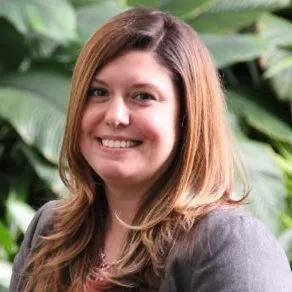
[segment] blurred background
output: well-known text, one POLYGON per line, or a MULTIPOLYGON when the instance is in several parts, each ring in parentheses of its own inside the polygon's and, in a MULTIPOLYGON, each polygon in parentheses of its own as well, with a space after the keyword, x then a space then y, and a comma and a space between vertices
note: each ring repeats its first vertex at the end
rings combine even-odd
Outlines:
POLYGON ((252 190, 247 208, 257 217, 266 223, 285 249, 292 267, 292 89, 292 5, 290 0, 140 0, 49 0, 0 0, 0 291, 7 291, 11 274, 11 264, 22 240, 25 231, 36 209, 49 200, 61 196, 66 196, 66 191, 58 176, 57 168, 58 154, 63 128, 71 76, 75 61, 81 47, 89 36, 108 18, 131 7, 139 5, 157 7, 181 18, 192 26, 200 35, 212 53, 224 85, 229 118, 237 144, 248 172, 252 190))

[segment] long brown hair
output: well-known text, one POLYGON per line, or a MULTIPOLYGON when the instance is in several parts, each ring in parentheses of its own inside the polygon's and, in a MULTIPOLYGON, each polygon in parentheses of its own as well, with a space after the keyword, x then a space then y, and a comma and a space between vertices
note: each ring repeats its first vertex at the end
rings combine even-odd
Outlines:
POLYGON ((94 173, 80 153, 79 141, 80 122, 89 84, 94 73, 99 70, 114 58, 129 50, 142 50, 152 52, 159 62, 169 70, 179 93, 180 107, 179 139, 176 152, 168 169, 150 188, 129 230, 128 239, 123 249, 116 273, 104 275, 114 287, 148 288, 152 291, 158 289, 160 280, 164 273, 169 252, 178 238, 209 212, 223 206, 236 206, 244 202, 247 192, 243 191, 244 196, 239 200, 233 199, 234 173, 237 165, 242 175, 243 185, 247 186, 243 170, 237 156, 226 118, 226 110, 223 93, 216 69, 207 49, 193 29, 183 22, 160 11, 142 8, 133 8, 112 18, 93 34, 81 51, 74 70, 67 118, 59 165, 61 178, 71 192, 71 196, 59 202, 55 209, 52 232, 43 237, 26 266, 26 270, 32 275, 27 280, 26 291, 82 291, 82 286, 91 267, 96 259, 95 253, 100 247, 105 233, 104 226, 104 219, 107 213, 107 203, 102 180, 94 173))

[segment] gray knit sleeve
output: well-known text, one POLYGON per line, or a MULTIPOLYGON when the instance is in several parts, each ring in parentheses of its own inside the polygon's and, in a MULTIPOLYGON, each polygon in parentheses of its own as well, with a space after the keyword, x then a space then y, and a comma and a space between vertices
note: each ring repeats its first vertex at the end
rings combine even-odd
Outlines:
POLYGON ((177 254, 170 263, 160 289, 161 292, 181 292, 186 291, 207 292, 212 291, 217 292, 229 292, 233 291, 240 292, 292 292, 292 273, 285 253, 277 240, 263 223, 240 209, 227 209, 225 210, 217 210, 209 214, 206 218, 202 220, 192 236, 188 236, 188 241, 181 244, 177 254))
POLYGON ((15 257, 13 262, 13 266, 12 277, 11 276, 9 291, 12 292, 19 292, 23 291, 23 289, 26 277, 22 270, 25 262, 28 259, 31 252, 36 245, 40 236, 47 234, 49 229, 50 229, 53 215, 53 208, 56 204, 56 201, 50 201, 42 206, 36 213, 29 225, 18 253, 15 257))

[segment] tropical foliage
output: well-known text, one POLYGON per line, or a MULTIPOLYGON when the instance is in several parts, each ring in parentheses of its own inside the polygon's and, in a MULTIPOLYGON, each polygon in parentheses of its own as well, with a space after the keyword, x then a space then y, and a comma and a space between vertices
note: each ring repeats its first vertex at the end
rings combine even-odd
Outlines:
POLYGON ((267 224, 283 245, 292 264, 292 134, 291 119, 292 97, 292 5, 289 0, 244 0, 240 1, 222 0, 123 0, 52 0, 48 1, 38 0, 0 0, 0 177, 0 291, 6 291, 11 273, 11 263, 36 208, 51 198, 64 195, 66 191, 58 176, 57 169, 58 154, 62 133, 72 71, 76 57, 83 43, 106 19, 130 7, 140 5, 156 7, 169 12, 183 19, 196 29, 209 48, 220 71, 225 88, 230 121, 237 143, 247 167, 252 188, 251 201, 247 208, 267 224))

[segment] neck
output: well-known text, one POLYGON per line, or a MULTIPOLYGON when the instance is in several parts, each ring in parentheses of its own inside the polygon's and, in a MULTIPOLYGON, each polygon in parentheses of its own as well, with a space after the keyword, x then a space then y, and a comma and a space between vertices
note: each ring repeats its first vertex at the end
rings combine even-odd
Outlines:
POLYGON ((124 223, 131 224, 134 218, 139 207, 140 202, 142 198, 143 194, 140 189, 140 191, 129 189, 122 189, 118 187, 116 188, 112 186, 106 186, 105 191, 108 203, 109 211, 107 221, 107 225, 108 229, 121 229, 122 225, 117 218, 117 215, 124 223))
POLYGON ((106 221, 106 233, 104 245, 105 263, 112 263, 120 257, 121 250, 127 236, 128 228, 123 225, 119 220, 120 219, 127 224, 132 224, 132 222, 138 209, 141 200, 142 194, 140 190, 140 194, 138 191, 134 192, 133 189, 129 190, 119 188, 109 187, 106 184, 105 189, 105 193, 107 198, 109 210, 108 215, 106 221))

